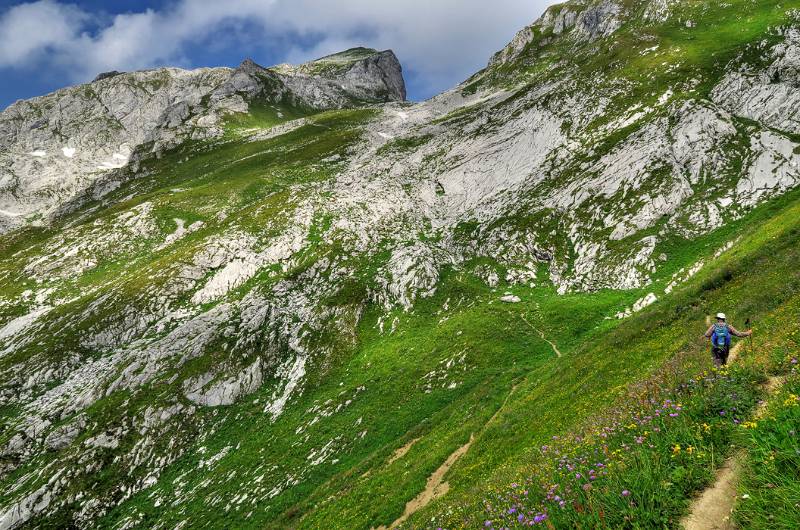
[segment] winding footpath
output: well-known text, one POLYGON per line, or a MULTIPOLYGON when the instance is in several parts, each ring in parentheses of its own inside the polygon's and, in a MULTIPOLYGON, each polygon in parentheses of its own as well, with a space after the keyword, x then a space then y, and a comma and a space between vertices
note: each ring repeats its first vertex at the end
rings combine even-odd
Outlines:
MULTIPOLYGON (((472 433, 468 442, 451 453, 441 466, 435 470, 428 479, 424 490, 413 499, 407 503, 403 515, 389 525, 388 529, 394 529, 401 525, 412 515, 435 499, 449 492, 449 483, 444 481, 444 477, 451 468, 463 455, 467 453, 475 439, 476 434, 472 433)), ((483 427, 481 433, 496 419, 516 390, 518 385, 514 385, 501 405, 483 427)), ((407 452, 406 445, 395 452, 390 462, 395 460, 407 452)), ((376 530, 387 530, 386 526, 381 526, 376 530)), ((407 446, 413 445, 417 440, 412 440, 407 446)))
MULTIPOLYGON (((731 519, 736 504, 738 479, 741 471, 741 463, 746 454, 743 450, 739 450, 725 461, 718 469, 714 483, 702 492, 700 496, 693 501, 688 514, 681 522, 681 526, 686 530, 732 530, 736 528, 731 519)), ((775 376, 770 376, 765 386, 768 394, 772 395, 779 389, 782 383, 782 378, 775 376)), ((729 363, 734 362, 738 357, 739 353, 743 347, 744 341, 740 341, 730 352, 729 363)), ((764 414, 767 402, 763 401, 759 405, 754 414, 754 419, 758 419, 764 414)))
POLYGON ((526 319, 524 315, 520 315, 523 321, 541 337, 541 339, 548 343, 550 345, 557 357, 562 357, 562 354, 558 348, 555 343, 546 338, 543 332, 539 329, 534 326, 526 319))

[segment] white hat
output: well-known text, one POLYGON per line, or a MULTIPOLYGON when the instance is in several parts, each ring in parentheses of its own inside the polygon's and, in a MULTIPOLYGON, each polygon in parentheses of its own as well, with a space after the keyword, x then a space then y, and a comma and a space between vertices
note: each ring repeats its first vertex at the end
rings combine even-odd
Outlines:
POLYGON ((726 320, 726 315, 723 313, 717 313, 716 317, 717 319, 726 320))

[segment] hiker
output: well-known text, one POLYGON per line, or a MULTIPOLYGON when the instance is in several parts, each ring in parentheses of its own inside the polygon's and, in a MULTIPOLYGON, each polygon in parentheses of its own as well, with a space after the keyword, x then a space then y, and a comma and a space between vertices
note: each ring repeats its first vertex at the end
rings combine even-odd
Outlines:
POLYGON ((710 338, 712 343, 712 350, 713 360, 716 367, 726 365, 729 353, 732 335, 741 338, 747 337, 752 335, 752 330, 741 332, 726 322, 726 316, 723 312, 716 315, 716 323, 712 324, 704 335, 705 338, 710 338))

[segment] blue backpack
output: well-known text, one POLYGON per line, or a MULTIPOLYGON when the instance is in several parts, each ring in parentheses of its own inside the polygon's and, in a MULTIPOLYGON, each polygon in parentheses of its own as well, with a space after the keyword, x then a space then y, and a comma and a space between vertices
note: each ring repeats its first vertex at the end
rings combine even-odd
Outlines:
POLYGON ((712 343, 713 346, 719 348, 729 348, 731 341, 731 336, 727 324, 717 325, 719 324, 714 324, 714 330, 711 337, 712 343))

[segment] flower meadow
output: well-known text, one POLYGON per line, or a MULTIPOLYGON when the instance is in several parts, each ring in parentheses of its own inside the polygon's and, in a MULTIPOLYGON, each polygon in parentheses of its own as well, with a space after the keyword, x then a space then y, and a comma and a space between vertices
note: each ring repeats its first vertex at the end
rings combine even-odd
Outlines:
POLYGON ((800 374, 797 355, 789 355, 783 363, 788 373, 780 391, 776 393, 766 406, 762 415, 747 424, 741 432, 742 444, 748 451, 740 486, 741 494, 734 517, 741 528, 782 528, 789 529, 800 528, 800 374))
POLYGON ((632 387, 616 406, 597 416, 578 435, 552 438, 552 442, 537 448, 518 481, 497 487, 476 506, 451 510, 451 515, 464 519, 434 522, 434 528, 456 527, 501 529, 527 527, 566 528, 647 528, 676 526, 692 494, 709 483, 721 461, 730 453, 734 434, 748 418, 757 400, 762 373, 752 367, 738 366, 697 372, 687 358, 675 358, 649 379, 632 387))

